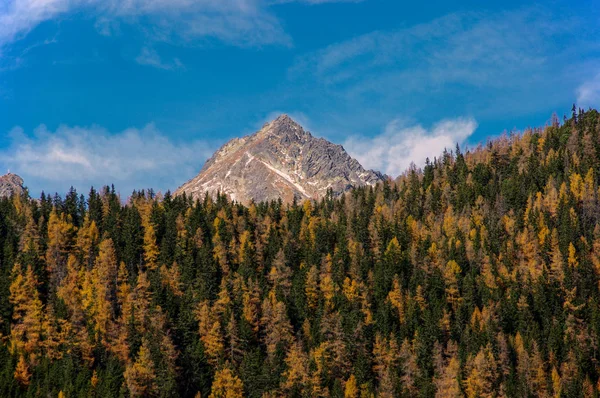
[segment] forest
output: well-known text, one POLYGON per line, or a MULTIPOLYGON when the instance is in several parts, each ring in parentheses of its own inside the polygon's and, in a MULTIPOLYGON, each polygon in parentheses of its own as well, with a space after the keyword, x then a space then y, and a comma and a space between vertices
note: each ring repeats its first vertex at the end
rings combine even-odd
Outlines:
POLYGON ((421 168, 413 167, 395 180, 372 187, 358 188, 337 199, 331 195, 319 201, 254 203, 246 207, 220 196, 199 200, 139 190, 125 200, 110 186, 81 196, 73 188, 66 195, 16 196, 0 200, 0 396, 9 397, 372 397, 600 397, 600 113, 575 109, 569 119, 553 118, 545 127, 505 134, 473 149, 447 151, 421 168))

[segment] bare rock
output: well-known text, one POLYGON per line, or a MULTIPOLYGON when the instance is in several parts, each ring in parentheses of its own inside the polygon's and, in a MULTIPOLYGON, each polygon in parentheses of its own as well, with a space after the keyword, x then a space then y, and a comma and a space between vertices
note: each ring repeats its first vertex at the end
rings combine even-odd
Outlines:
POLYGON ((336 145, 324 139, 314 137, 286 115, 282 115, 273 121, 264 125, 260 131, 248 136, 231 140, 218 150, 206 163, 198 175, 180 187, 174 195, 185 194, 202 200, 206 193, 214 197, 217 192, 225 193, 233 200, 246 204, 252 201, 259 202, 281 198, 285 202, 290 202, 294 199, 321 199, 330 188, 336 197, 354 187, 376 184, 385 178, 378 172, 364 169, 357 160, 350 157, 341 145, 336 145))
POLYGON ((24 183, 23 179, 19 176, 13 173, 9 173, 0 177, 0 198, 5 197, 10 197, 13 195, 19 195, 23 193, 24 189, 24 183))

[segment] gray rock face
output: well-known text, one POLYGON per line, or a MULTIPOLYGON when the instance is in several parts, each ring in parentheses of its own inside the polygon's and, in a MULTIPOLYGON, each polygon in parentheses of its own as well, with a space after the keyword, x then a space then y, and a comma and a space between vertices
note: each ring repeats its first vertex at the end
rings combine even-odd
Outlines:
POLYGON ((23 186, 24 182, 22 178, 15 174, 9 173, 0 177, 0 198, 5 197, 9 197, 14 194, 19 195, 25 190, 23 186))
POLYGON ((286 115, 282 115, 273 121, 264 125, 260 131, 248 136, 231 140, 218 150, 206 163, 198 175, 183 185, 176 191, 175 195, 186 193, 194 198, 202 199, 206 193, 213 196, 218 192, 225 193, 232 199, 244 204, 281 198, 285 202, 290 202, 294 199, 318 199, 325 196, 328 189, 332 189, 334 195, 339 196, 353 187, 373 185, 384 179, 378 171, 366 170, 341 147, 321 138, 314 137, 286 115))

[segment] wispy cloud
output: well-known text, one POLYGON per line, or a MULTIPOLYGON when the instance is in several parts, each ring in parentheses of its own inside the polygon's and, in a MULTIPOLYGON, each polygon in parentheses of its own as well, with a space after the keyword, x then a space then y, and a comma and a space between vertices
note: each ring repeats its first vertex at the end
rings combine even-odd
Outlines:
POLYGON ((143 47, 140 54, 136 58, 136 62, 141 65, 145 65, 150 66, 161 69, 168 70, 184 69, 184 66, 178 58, 173 58, 173 60, 169 62, 165 62, 160 56, 157 51, 152 48, 148 47, 143 47))
MULTIPOLYGON (((266 0, 6 0, 4 4, 0 5, 0 47, 23 37, 42 22, 59 18, 78 11, 86 11, 96 18, 95 26, 100 34, 109 35, 118 30, 119 22, 126 23, 144 22, 149 25, 148 34, 157 40, 193 40, 204 37, 212 38, 240 46, 272 44, 291 45, 291 39, 284 31, 278 19, 269 8, 274 3, 266 0)), ((293 0, 285 2, 299 2, 313 4, 347 1, 353 0, 293 0)))
POLYGON ((520 112, 530 112, 555 106, 573 93, 577 83, 572 67, 585 74, 589 71, 586 59, 597 55, 600 47, 593 38, 599 33, 597 26, 569 16, 557 15, 542 6, 497 13, 469 12, 451 14, 425 23, 390 31, 377 31, 334 44, 299 58, 289 72, 290 82, 307 85, 305 90, 322 97, 326 94, 355 108, 374 103, 380 104, 384 108, 391 104, 424 110, 441 97, 447 109, 448 97, 454 97, 451 103, 460 103, 465 109, 451 109, 451 113, 479 111, 486 114, 509 111, 516 116, 520 112))
MULTIPOLYGON (((542 22, 548 17, 538 10, 527 10, 493 15, 474 13, 451 14, 430 22, 391 32, 374 32, 340 43, 332 45, 299 60, 296 71, 314 68, 325 84, 338 85, 362 79, 362 73, 378 71, 386 78, 403 73, 425 73, 432 78, 428 85, 457 81, 478 85, 494 85, 507 83, 490 78, 512 76, 516 73, 524 74, 544 64, 550 52, 555 46, 549 39, 567 30, 568 26, 560 30, 552 24, 542 22)), ((378 86, 376 82, 363 89, 374 89, 378 86)), ((413 90, 423 86, 407 85, 407 89, 413 90)))
POLYGON ((106 35, 111 33, 114 21, 128 23, 144 22, 153 27, 148 30, 155 39, 172 40, 191 40, 201 37, 210 37, 240 45, 284 43, 288 44, 290 40, 281 27, 279 22, 262 4, 261 0, 233 0, 229 1, 213 0, 34 0, 8 0, 8 4, 0 9, 0 44, 5 44, 18 39, 26 34, 42 22, 61 17, 73 12, 84 10, 96 16, 97 20, 96 24, 100 32, 106 35))
POLYGON ((107 130, 97 126, 88 128, 61 126, 54 133, 42 125, 29 135, 19 128, 15 128, 10 134, 12 141, 10 145, 0 153, 0 164, 23 177, 32 192, 38 193, 42 190, 64 192, 72 185, 80 189, 87 189, 92 185, 97 187, 113 183, 124 194, 129 194, 133 189, 150 188, 165 190, 176 188, 199 171, 205 159, 209 157, 215 145, 207 141, 198 141, 182 143, 174 142, 150 124, 141 129, 132 128, 113 135, 107 130))
POLYGON ((413 163, 419 166, 423 166, 427 158, 433 159, 440 156, 445 148, 452 150, 456 144, 464 145, 467 140, 475 131, 478 123, 472 118, 459 118, 442 121, 427 129, 420 125, 411 125, 401 120, 394 120, 387 125, 383 133, 375 137, 353 136, 348 138, 343 147, 365 167, 381 171, 393 177, 400 175, 413 163))

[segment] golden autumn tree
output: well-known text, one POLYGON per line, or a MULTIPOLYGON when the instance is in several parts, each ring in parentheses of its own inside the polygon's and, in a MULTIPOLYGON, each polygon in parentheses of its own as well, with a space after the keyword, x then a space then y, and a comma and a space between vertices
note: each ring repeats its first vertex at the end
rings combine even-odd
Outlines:
POLYGON ((46 255, 46 263, 50 278, 55 286, 59 285, 66 274, 66 269, 68 254, 71 247, 76 229, 72 223, 71 217, 63 213, 59 215, 55 209, 53 209, 48 220, 48 239, 46 255))
POLYGON ((314 265, 308 271, 306 276, 305 291, 308 307, 310 309, 314 309, 317 307, 319 299, 319 277, 317 269, 314 265))
POLYGON ((391 382, 391 380, 385 380, 391 378, 391 369, 396 369, 400 356, 400 351, 395 337, 392 335, 386 338, 377 333, 373 348, 373 370, 380 382, 391 382))
POLYGON ((147 339, 143 339, 142 344, 140 348, 135 362, 127 366, 124 373, 125 382, 131 396, 136 397, 153 396, 157 391, 158 387, 156 383, 156 375, 154 363, 152 359, 147 339))
POLYGON ((332 270, 333 264, 332 256, 328 253, 323 259, 321 263, 320 275, 319 276, 320 281, 319 286, 321 294, 325 301, 325 305, 327 309, 333 309, 333 300, 336 294, 339 290, 339 286, 335 282, 333 278, 332 270))
POLYGON ((9 288, 10 294, 9 301, 13 306, 13 310, 10 339, 12 353, 21 352, 26 353, 31 361, 35 361, 36 356, 39 355, 44 331, 44 308, 39 296, 38 287, 38 282, 30 266, 28 266, 24 271, 22 265, 16 264, 13 268, 13 280, 9 288))
POLYGON ((208 358, 209 362, 214 366, 218 365, 220 362, 224 353, 223 331, 222 331, 220 320, 216 320, 209 324, 205 334, 201 335, 201 340, 203 344, 205 352, 208 358))
POLYGON ((244 320, 251 326, 253 333, 258 334, 260 323, 260 311, 261 305, 260 292, 260 288, 257 282, 253 279, 249 279, 247 286, 243 286, 242 306, 243 304, 242 313, 244 320))
POLYGON ((462 300, 459 293, 458 284, 458 276, 461 272, 461 269, 457 262, 451 259, 446 265, 444 272, 444 278, 446 286, 445 288, 447 301, 455 310, 458 305, 462 300))
POLYGON ((150 287, 150 283, 146 272, 139 272, 136 285, 133 291, 132 303, 134 314, 135 325, 138 332, 143 334, 148 328, 149 317, 152 298, 152 293, 150 287))
POLYGON ((563 256, 560 250, 558 240, 558 233, 556 229, 552 230, 551 243, 551 262, 549 268, 549 274, 550 280, 555 281, 562 284, 564 280, 564 263, 563 256))
POLYGON ((496 392, 494 385, 496 378, 496 363, 489 343, 486 347, 481 349, 476 355, 469 358, 466 365, 466 372, 467 376, 464 382, 465 390, 467 397, 471 398, 482 397, 494 397, 496 392))
POLYGON ((209 398, 240 398, 244 397, 243 383, 229 368, 225 368, 217 371, 214 378, 209 398))
POLYGON ((147 269, 152 270, 157 269, 157 262, 159 251, 156 242, 156 234, 154 228, 151 224, 148 224, 145 229, 144 234, 144 259, 147 269))
POLYGON ((360 391, 357 384, 356 377, 352 374, 345 383, 344 388, 344 398, 359 398, 359 395, 360 391))
POLYGON ((103 240, 100 244, 95 266, 92 272, 92 281, 94 296, 91 313, 94 321, 94 329, 97 334, 97 338, 105 345, 109 345, 108 333, 114 325, 114 313, 113 302, 116 297, 118 270, 116 255, 112 239, 108 238, 103 240))
POLYGON ((31 373, 28 365, 23 355, 20 355, 14 373, 14 378, 22 387, 26 387, 29 385, 31 377, 31 373))
POLYGON ((397 274, 394 277, 392 290, 390 292, 387 299, 392 306, 397 311, 399 320, 401 324, 405 322, 405 300, 401 289, 399 279, 397 274))
POLYGON ((456 355, 449 358, 447 365, 443 368, 443 372, 435 379, 436 391, 436 397, 441 398, 457 398, 463 396, 459 383, 460 369, 460 363, 456 355))
POLYGON ((309 362, 307 354, 303 350, 301 345, 297 342, 290 346, 285 359, 286 369, 282 374, 283 378, 281 385, 281 389, 287 394, 291 394, 295 391, 301 392, 305 391, 308 392, 307 388, 310 381, 309 366, 309 362))
POLYGON ((96 255, 96 249, 100 239, 99 232, 95 221, 91 220, 86 216, 83 226, 79 230, 77 234, 76 245, 77 248, 80 253, 83 263, 88 269, 92 268, 96 255))

